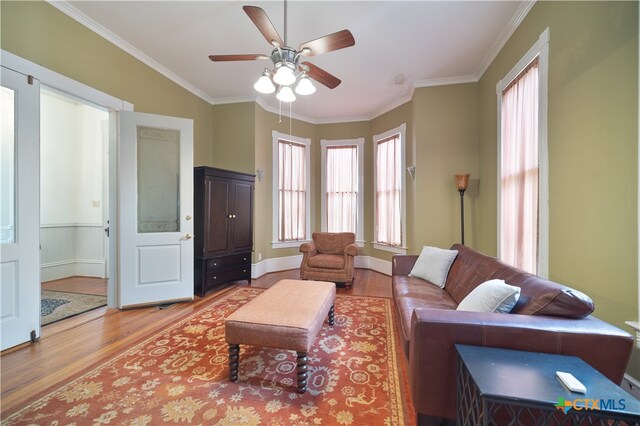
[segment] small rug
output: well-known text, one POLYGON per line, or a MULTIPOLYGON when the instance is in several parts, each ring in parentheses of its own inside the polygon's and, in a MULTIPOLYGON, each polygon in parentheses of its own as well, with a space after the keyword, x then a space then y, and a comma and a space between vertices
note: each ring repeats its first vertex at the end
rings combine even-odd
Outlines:
POLYGON ((324 325, 309 352, 308 391, 301 395, 296 392, 296 352, 241 345, 239 381, 231 384, 228 379, 228 346, 224 339, 224 318, 264 290, 251 288, 241 288, 106 362, 36 399, 13 413, 4 413, 3 425, 28 424, 66 424, 157 425, 161 424, 240 425, 415 425, 415 414, 409 399, 405 364, 395 332, 391 299, 337 295, 335 326, 324 325))
POLYGON ((46 290, 42 290, 41 295, 41 325, 46 325, 103 306, 107 305, 107 300, 106 296, 102 296, 65 292, 46 290))

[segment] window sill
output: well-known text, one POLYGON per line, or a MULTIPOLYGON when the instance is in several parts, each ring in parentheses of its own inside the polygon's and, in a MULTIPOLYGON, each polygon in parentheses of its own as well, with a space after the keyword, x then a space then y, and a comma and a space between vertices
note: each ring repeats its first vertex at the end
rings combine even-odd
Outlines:
POLYGON ((275 241, 272 242, 272 249, 276 249, 295 248, 299 248, 303 243, 307 243, 312 241, 310 240, 300 240, 298 241, 289 241, 285 242, 275 241))
POLYGON ((396 247, 378 243, 373 243, 373 247, 376 249, 384 251, 392 252, 392 253, 405 255, 407 252, 407 248, 405 247, 396 247))

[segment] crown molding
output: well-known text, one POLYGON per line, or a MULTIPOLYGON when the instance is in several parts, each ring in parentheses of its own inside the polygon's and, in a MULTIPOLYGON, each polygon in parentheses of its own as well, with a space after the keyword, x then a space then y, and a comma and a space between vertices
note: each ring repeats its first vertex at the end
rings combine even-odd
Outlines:
POLYGON ((68 16, 78 22, 116 46, 188 91, 211 104, 213 100, 210 96, 154 60, 103 26, 98 23, 66 1, 62 0, 61 1, 47 0, 49 4, 68 16))
POLYGON ((369 116, 368 120, 372 120, 408 102, 412 100, 415 90, 415 85, 408 94, 388 104, 374 112, 369 116))
POLYGON ((493 62, 501 50, 505 45, 533 7, 537 0, 524 0, 522 3, 490 50, 485 57, 475 74, 477 77, 477 81, 479 81, 489 67, 493 62))
POLYGON ((415 83, 415 88, 426 87, 431 87, 435 86, 448 85, 470 83, 474 83, 479 81, 479 76, 475 75, 459 76, 448 77, 440 78, 428 79, 420 80, 415 83))

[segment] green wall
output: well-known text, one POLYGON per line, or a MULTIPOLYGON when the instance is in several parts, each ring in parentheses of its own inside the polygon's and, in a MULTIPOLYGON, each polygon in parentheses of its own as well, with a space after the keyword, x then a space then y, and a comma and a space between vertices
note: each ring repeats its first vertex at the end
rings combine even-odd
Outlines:
MULTIPOLYGON (((624 321, 638 318, 638 253, 637 249, 638 221, 638 2, 537 2, 489 68, 480 81, 480 112, 482 131, 480 146, 480 195, 477 201, 478 221, 483 226, 477 230, 477 248, 489 254, 496 254, 497 164, 496 85, 537 40, 546 27, 550 28, 548 109, 549 187, 550 196, 549 205, 550 236, 549 274, 551 279, 581 290, 594 299, 596 306, 595 315, 629 331, 624 321)), ((635 362, 634 377, 640 377, 640 363, 635 362)))
POLYGON ((115 97, 133 103, 135 111, 190 118, 194 120, 194 165, 210 165, 212 154, 212 138, 211 105, 181 87, 48 4, 40 1, 4 1, 0 2, 0 47, 5 50, 115 97))

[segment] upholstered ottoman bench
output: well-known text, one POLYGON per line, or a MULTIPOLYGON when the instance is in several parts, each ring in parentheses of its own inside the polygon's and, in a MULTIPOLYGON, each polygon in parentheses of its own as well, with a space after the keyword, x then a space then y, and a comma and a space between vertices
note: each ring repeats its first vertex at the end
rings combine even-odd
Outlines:
POLYGON ((240 344, 297 351, 297 393, 305 393, 307 382, 307 354, 311 347, 327 316, 330 325, 334 325, 334 306, 336 291, 335 284, 330 282, 285 279, 280 281, 234 312, 225 321, 225 338, 229 346, 229 358, 230 380, 235 383, 238 379, 240 344))

